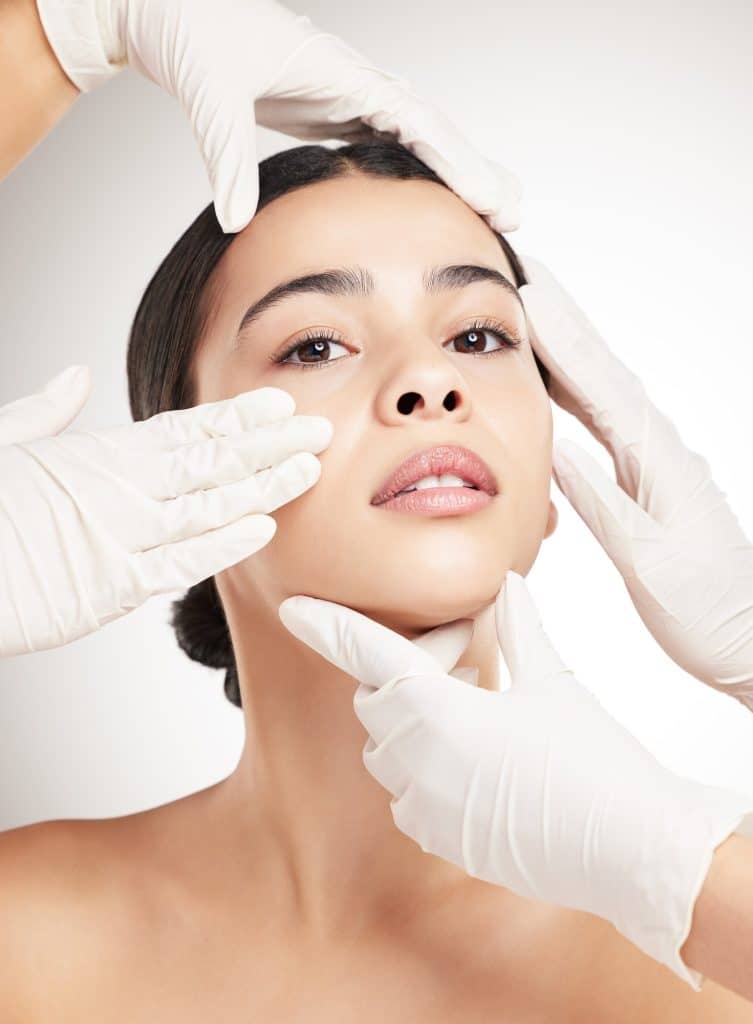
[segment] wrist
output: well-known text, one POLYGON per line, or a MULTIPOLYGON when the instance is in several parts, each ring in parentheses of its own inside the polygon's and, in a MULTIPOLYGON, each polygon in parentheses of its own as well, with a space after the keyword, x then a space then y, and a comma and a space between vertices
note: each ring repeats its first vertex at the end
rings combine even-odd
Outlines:
POLYGON ((118 16, 110 2, 102 0, 36 0, 40 20, 49 44, 66 76, 82 92, 89 91, 108 80, 126 65, 125 51, 118 34, 118 16))
POLYGON ((644 952, 668 967, 697 991, 702 987, 704 975, 688 966, 682 959, 680 951, 690 932, 694 907, 710 868, 715 851, 734 831, 750 834, 753 823, 753 797, 669 773, 669 786, 655 799, 636 833, 636 841, 626 864, 630 879, 628 900, 622 897, 618 913, 610 918, 617 929, 644 952))

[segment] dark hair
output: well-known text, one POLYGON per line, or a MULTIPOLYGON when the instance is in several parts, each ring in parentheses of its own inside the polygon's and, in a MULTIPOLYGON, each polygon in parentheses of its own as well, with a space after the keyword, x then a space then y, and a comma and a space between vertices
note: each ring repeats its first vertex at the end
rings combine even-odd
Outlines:
MULTIPOLYGON (((210 280, 222 257, 236 235, 223 233, 211 204, 204 209, 173 246, 152 277, 142 297, 131 328, 127 354, 127 370, 130 406, 134 420, 143 420, 164 411, 191 407, 196 404, 191 362, 211 309, 210 280)), ((288 192, 314 183, 355 173, 395 179, 423 179, 449 187, 432 169, 401 144, 391 138, 377 138, 336 148, 313 144, 299 146, 276 153, 260 162, 258 210, 288 192)), ((231 702, 241 708, 241 695, 230 633, 213 576, 192 586, 181 599, 173 602, 171 622, 179 645, 190 658, 212 667, 225 669, 224 693, 231 702)), ((504 236, 494 232, 513 269, 517 288, 526 283, 522 266, 504 236)), ((548 387, 548 372, 536 357, 540 373, 548 387)))

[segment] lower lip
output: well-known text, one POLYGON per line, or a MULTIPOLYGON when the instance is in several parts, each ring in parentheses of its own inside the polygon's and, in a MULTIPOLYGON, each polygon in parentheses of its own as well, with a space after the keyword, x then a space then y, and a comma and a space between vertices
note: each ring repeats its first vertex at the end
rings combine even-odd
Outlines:
POLYGON ((491 495, 485 491, 462 487, 438 487, 416 490, 398 495, 374 507, 397 511, 432 516, 460 515, 472 512, 484 507, 491 501, 491 495))

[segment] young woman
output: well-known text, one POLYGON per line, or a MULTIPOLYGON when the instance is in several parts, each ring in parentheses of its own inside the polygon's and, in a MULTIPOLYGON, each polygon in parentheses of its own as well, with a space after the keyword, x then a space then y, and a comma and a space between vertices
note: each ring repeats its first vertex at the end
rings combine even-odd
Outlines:
POLYGON ((534 355, 520 298, 521 268, 508 244, 416 158, 395 144, 371 143, 337 150, 305 145, 276 155, 260 164, 260 208, 250 225, 236 236, 224 236, 210 207, 202 213, 166 257, 147 289, 132 328, 128 357, 131 405, 135 419, 268 386, 289 390, 300 413, 326 415, 335 424, 317 485, 276 512, 277 532, 260 552, 191 589, 174 611, 178 640, 191 657, 225 669, 225 693, 245 715, 246 744, 234 773, 217 785, 149 811, 108 820, 52 822, 7 834, 5 851, 34 858, 34 886, 27 885, 12 956, 23 972, 16 1020, 127 1020, 292 1020, 529 1021, 751 1022, 752 1004, 709 981, 700 994, 634 947, 601 918, 517 896, 424 852, 394 826, 387 793, 363 768, 364 731, 353 712, 353 681, 294 638, 278 619, 277 606, 290 594, 308 593, 352 607, 408 637, 462 616, 476 617, 476 631, 456 670, 478 668, 477 686, 498 690, 498 645, 489 608, 509 567, 525 576, 557 520, 550 498, 552 423, 545 374, 534 355), (434 447, 460 446, 480 460, 494 497, 480 507, 434 516, 398 514, 378 502, 385 480, 408 455, 434 447))

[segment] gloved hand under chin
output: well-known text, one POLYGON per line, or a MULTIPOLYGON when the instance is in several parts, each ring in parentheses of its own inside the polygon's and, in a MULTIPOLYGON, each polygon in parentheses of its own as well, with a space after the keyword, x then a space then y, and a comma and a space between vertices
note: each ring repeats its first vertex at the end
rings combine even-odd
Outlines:
POLYGON ((454 863, 474 877, 508 888, 517 894, 592 913, 611 922, 625 937, 699 991, 705 977, 684 965, 679 952, 690 931, 693 909, 717 846, 735 830, 753 838, 753 798, 684 778, 669 770, 619 724, 565 666, 547 638, 523 578, 510 571, 494 605, 498 640, 513 682, 507 691, 480 689, 448 674, 468 644, 472 623, 461 619, 410 641, 356 611, 328 601, 302 596, 289 597, 278 606, 280 619, 295 636, 359 682, 354 698, 354 711, 369 734, 362 758, 370 774, 393 795, 391 807, 396 826, 428 852, 454 863))

